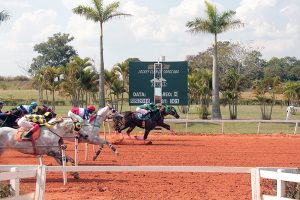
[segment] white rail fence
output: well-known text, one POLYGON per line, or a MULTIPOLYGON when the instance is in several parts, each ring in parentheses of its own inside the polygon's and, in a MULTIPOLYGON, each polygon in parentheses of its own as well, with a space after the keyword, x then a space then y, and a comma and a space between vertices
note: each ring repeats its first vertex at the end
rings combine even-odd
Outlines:
POLYGON ((185 123, 186 125, 186 133, 187 131, 187 127, 189 123, 217 123, 221 124, 221 132, 224 133, 224 124, 227 123, 257 123, 257 134, 261 133, 260 132, 261 124, 264 123, 280 123, 287 124, 287 123, 291 124, 291 123, 295 124, 294 133, 295 135, 297 132, 298 126, 300 122, 300 120, 201 120, 193 119, 195 120, 183 119, 165 119, 165 122, 180 123, 185 123))
POLYGON ((40 166, 36 166, 25 169, 21 166, 20 167, 14 166, 8 168, 6 167, 1 167, 0 165, 0 171, 6 171, 0 173, 0 181, 5 181, 10 180, 10 184, 13 190, 14 194, 12 197, 4 198, 2 199, 5 200, 33 200, 31 199, 38 200, 43 200, 44 198, 45 187, 46 177, 46 166, 44 165, 38 165, 40 166), (35 192, 30 193, 26 194, 20 195, 20 179, 25 178, 33 178, 31 177, 36 177, 36 187, 35 192))
POLYGON ((261 200, 259 199, 266 200, 294 200, 286 197, 285 188, 286 190, 286 182, 291 182, 300 183, 300 174, 297 174, 297 170, 296 169, 288 168, 284 169, 270 168, 253 168, 251 172, 252 197, 254 199, 261 200), (268 195, 262 195, 261 197, 260 188, 260 179, 262 178, 276 180, 277 182, 276 196, 268 195))
MULTIPOLYGON (((14 166, 8 165, 0 165, 0 171, 7 171, 14 170, 14 172, 10 172, 9 176, 7 172, 0 173, 0 181, 10 179, 13 186, 16 192, 16 196, 6 199, 43 199, 45 188, 46 171, 49 172, 64 172, 62 173, 78 171, 79 172, 182 172, 211 173, 244 173, 251 174, 251 178, 252 200, 273 200, 275 199, 292 200, 284 197, 285 193, 284 191, 285 185, 285 181, 300 183, 300 174, 294 174, 297 169, 287 168, 283 169, 271 168, 262 168, 240 167, 205 166, 47 166, 41 165, 37 166, 31 165, 18 165, 14 166), (36 189, 35 194, 31 194, 20 196, 18 194, 20 190, 19 187, 19 179, 22 178, 31 177, 32 176, 37 176, 36 189), (260 179, 263 178, 277 180, 277 196, 265 195, 261 195, 260 190, 260 179), (17 171, 21 169, 23 171, 17 171)), ((67 184, 66 179, 63 184, 67 184)))

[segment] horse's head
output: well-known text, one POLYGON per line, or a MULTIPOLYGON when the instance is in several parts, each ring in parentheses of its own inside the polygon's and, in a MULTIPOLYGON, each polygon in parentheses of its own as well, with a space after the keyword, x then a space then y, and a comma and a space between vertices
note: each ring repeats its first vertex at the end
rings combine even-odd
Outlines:
POLYGON ((97 113, 97 116, 102 116, 104 120, 107 119, 111 119, 117 116, 120 116, 120 113, 115 110, 112 106, 108 104, 108 105, 103 108, 99 109, 97 113))
POLYGON ((164 115, 171 115, 175 117, 177 119, 180 117, 175 108, 175 107, 167 105, 165 107, 164 105, 161 109, 161 111, 162 111, 164 115))

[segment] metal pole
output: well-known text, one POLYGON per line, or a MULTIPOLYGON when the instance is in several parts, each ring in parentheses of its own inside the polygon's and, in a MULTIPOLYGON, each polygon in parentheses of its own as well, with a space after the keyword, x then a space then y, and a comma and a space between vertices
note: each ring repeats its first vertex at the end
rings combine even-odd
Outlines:
MULTIPOLYGON (((62 166, 65 167, 66 165, 66 158, 65 149, 63 148, 61 149, 62 155, 62 166)), ((67 173, 64 169, 63 174, 63 184, 66 185, 67 183, 67 173)))
POLYGON ((75 138, 75 147, 74 151, 75 155, 75 166, 78 166, 78 138, 75 138))

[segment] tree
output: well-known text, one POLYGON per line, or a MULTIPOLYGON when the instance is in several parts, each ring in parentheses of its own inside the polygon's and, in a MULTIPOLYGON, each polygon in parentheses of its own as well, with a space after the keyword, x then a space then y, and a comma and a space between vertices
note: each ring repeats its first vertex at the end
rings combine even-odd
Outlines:
POLYGON ((213 66, 212 85, 213 89, 212 94, 212 119, 222 119, 220 107, 219 88, 219 78, 217 66, 217 57, 218 53, 217 49, 217 35, 230 29, 233 28, 239 27, 243 25, 239 19, 232 19, 237 12, 230 10, 222 13, 218 13, 216 7, 209 3, 210 2, 205 1, 206 7, 205 13, 206 13, 207 17, 206 19, 196 18, 193 20, 187 22, 186 26, 190 32, 199 33, 201 32, 206 33, 210 33, 214 35, 214 47, 213 66))
POLYGON ((188 87, 190 99, 190 104, 194 102, 194 103, 199 104, 201 105, 199 111, 199 116, 203 119, 207 119, 209 114, 208 110, 210 97, 211 95, 211 71, 207 69, 205 69, 195 68, 192 73, 188 75, 188 87))
POLYGON ((279 77, 271 77, 269 78, 265 78, 262 80, 258 80, 254 81, 254 83, 253 88, 256 95, 256 97, 260 104, 260 107, 263 121, 264 120, 271 120, 272 113, 272 109, 275 104, 275 94, 279 92, 281 88, 279 77))
POLYGON ((70 61, 72 56, 77 55, 77 54, 74 48, 67 43, 71 42, 74 38, 69 36, 71 35, 67 34, 56 33, 51 37, 49 37, 47 42, 43 42, 34 46, 34 51, 35 51, 41 55, 36 56, 38 57, 33 58, 33 61, 30 67, 29 72, 31 74, 33 74, 42 67, 45 66, 51 66, 55 67, 66 66, 70 61))
POLYGON ((3 10, 0 12, 0 25, 1 23, 2 22, 7 20, 11 17, 10 16, 7 11, 3 10))
POLYGON ((61 88, 64 93, 65 96, 67 96, 71 97, 71 101, 73 106, 83 106, 84 101, 84 97, 86 97, 86 103, 88 103, 88 97, 87 99, 89 92, 92 96, 95 91, 95 87, 94 87, 97 83, 95 80, 96 73, 93 69, 92 63, 90 59, 91 58, 87 58, 81 59, 81 58, 77 56, 73 56, 70 61, 64 69, 63 74, 64 74, 64 78, 61 84, 61 88))
POLYGON ((296 82, 288 82, 284 84, 283 89, 283 93, 284 95, 288 100, 289 101, 288 104, 293 106, 297 106, 298 102, 300 98, 300 81, 296 82))
POLYGON ((221 78, 221 84, 222 82, 220 89, 222 91, 225 103, 228 103, 229 107, 230 119, 237 119, 237 111, 238 101, 240 97, 241 92, 244 90, 247 82, 246 83, 247 78, 242 75, 238 73, 238 69, 234 67, 232 67, 226 71, 224 76, 222 80, 221 78))
POLYGON ((141 61, 137 58, 129 58, 124 61, 124 62, 116 64, 113 68, 112 71, 119 73, 121 75, 123 91, 121 94, 121 105, 120 112, 122 112, 122 108, 124 99, 124 93, 127 92, 128 92, 129 82, 128 77, 129 79, 129 62, 137 61, 141 61))
POLYGON ((104 61, 103 40, 103 24, 116 17, 126 16, 130 16, 130 14, 128 14, 117 11, 120 5, 120 3, 118 2, 114 2, 109 4, 105 7, 103 4, 103 0, 91 0, 93 7, 86 6, 82 5, 76 6, 78 7, 73 8, 73 12, 80 15, 85 16, 86 19, 94 21, 96 24, 98 21, 100 28, 100 60, 99 81, 99 107, 104 107, 105 105, 104 83, 104 61))

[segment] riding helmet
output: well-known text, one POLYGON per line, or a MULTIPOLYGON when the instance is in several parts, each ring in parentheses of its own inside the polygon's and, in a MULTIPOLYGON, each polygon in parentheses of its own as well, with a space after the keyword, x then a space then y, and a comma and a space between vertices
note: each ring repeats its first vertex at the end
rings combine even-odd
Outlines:
POLYGON ((37 102, 31 102, 30 106, 31 105, 33 107, 37 107, 38 103, 37 105, 37 102))
POLYGON ((46 118, 52 119, 53 117, 52 113, 50 112, 46 112, 44 115, 45 119, 46 118))
POLYGON ((89 112, 94 112, 95 110, 95 106, 93 105, 89 105, 88 104, 87 109, 89 112))

